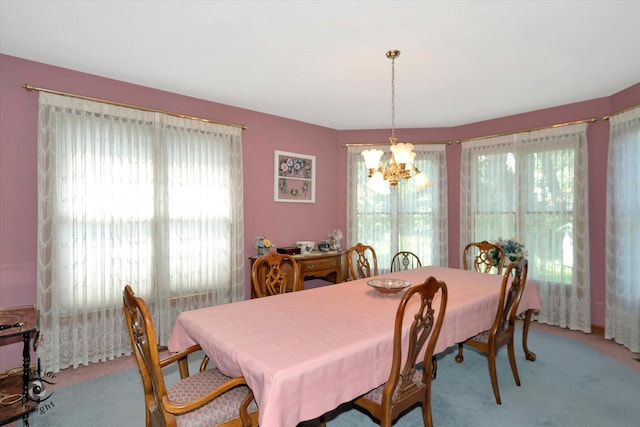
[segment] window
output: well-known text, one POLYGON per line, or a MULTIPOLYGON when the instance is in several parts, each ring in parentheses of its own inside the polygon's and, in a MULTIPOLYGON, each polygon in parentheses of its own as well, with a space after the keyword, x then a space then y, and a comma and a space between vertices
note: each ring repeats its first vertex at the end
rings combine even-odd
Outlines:
POLYGON ((586 124, 565 127, 464 142, 462 149, 461 176, 461 248, 471 241, 494 240, 500 237, 507 238, 514 237, 525 244, 529 260, 529 276, 539 288, 543 301, 538 321, 585 331, 590 331, 589 300, 588 245, 586 124))
POLYGON ((640 180, 640 107, 611 117, 607 179, 606 289, 605 338, 613 338, 618 343, 622 344, 634 352, 640 353, 640 266, 638 262, 640 258, 640 188, 638 184, 640 180))
MULTIPOLYGON (((448 237, 447 220, 447 186, 445 146, 421 144, 415 146, 416 158, 416 166, 432 181, 432 185, 418 192, 412 180, 400 182, 390 193, 385 195, 374 192, 368 187, 369 177, 361 152, 372 147, 349 147, 348 158, 348 186, 347 219, 348 223, 347 240, 350 245, 360 242, 372 246, 376 251, 380 272, 389 271, 392 256, 397 252, 403 250, 411 251, 419 256, 423 265, 447 265, 447 241, 448 237)), ((388 151, 388 146, 377 147, 388 151)))
POLYGON ((68 366, 111 358, 131 351, 122 311, 122 293, 125 285, 130 284, 138 296, 144 297, 151 309, 160 343, 165 343, 176 318, 180 311, 244 299, 244 275, 242 269, 242 182, 240 129, 84 100, 41 93, 39 121, 39 239, 38 306, 42 314, 42 326, 49 338, 44 344, 41 357, 45 369, 55 371, 68 366))

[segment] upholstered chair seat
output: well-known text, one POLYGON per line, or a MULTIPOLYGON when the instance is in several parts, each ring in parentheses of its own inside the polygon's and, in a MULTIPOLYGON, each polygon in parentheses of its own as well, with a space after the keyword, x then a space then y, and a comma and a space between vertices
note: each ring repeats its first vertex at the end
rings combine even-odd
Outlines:
MULTIPOLYGON (((363 397, 379 405, 382 405, 383 393, 386 383, 366 393, 363 397)), ((412 382, 416 384, 420 384, 422 380, 423 373, 422 369, 416 369, 415 373, 414 373, 412 378, 412 382)), ((399 395, 400 384, 399 383, 394 391, 392 400, 396 400, 399 395)))
MULTIPOLYGON (((212 402, 193 411, 176 417, 177 426, 217 426, 238 419, 239 409, 249 390, 247 386, 238 386, 225 393, 212 402)), ((194 374, 167 388, 167 393, 169 400, 177 402, 183 402, 195 400, 232 379, 224 375, 217 369, 209 369, 194 374)), ((257 403, 253 399, 248 408, 249 413, 257 412, 257 403)))

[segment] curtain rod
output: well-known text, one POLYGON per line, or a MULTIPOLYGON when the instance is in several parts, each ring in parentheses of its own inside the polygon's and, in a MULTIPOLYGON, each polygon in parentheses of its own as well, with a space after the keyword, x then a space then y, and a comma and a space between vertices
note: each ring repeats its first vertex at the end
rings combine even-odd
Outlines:
POLYGON ((171 112, 150 108, 137 106, 123 103, 96 98, 70 93, 44 88, 33 86, 30 84, 26 83, 21 86, 29 92, 34 91, 44 92, 81 99, 103 103, 111 105, 135 109, 148 112, 161 113, 176 117, 200 121, 210 123, 230 126, 243 129, 244 130, 248 128, 245 125, 230 123, 192 116, 171 112))
POLYGON ((554 128, 562 127, 572 125, 584 123, 591 123, 597 121, 596 117, 591 118, 569 122, 533 128, 522 130, 501 133, 485 136, 466 139, 457 140, 457 143, 467 142, 486 139, 496 137, 511 135, 521 133, 531 132, 539 130, 554 128))
POLYGON ((603 117, 603 120, 608 120, 613 116, 615 116, 632 110, 636 108, 640 107, 640 104, 636 104, 636 105, 631 106, 622 110, 610 114, 603 117))
MULTIPOLYGON (((345 143, 340 146, 345 147, 362 147, 371 146, 390 145, 390 143, 388 142, 381 142, 379 143, 345 143)), ((415 145, 433 145, 444 144, 449 145, 451 144, 450 140, 445 142, 408 142, 415 145)))

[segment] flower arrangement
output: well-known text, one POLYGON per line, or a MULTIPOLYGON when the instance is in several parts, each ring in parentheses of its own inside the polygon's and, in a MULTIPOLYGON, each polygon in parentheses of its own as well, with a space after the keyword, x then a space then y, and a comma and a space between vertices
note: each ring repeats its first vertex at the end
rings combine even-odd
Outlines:
MULTIPOLYGON (((500 237, 492 243, 494 243, 502 248, 507 258, 506 262, 513 262, 518 260, 522 257, 528 255, 528 251, 525 250, 524 244, 516 240, 515 237, 506 240, 500 237)), ((494 265, 498 265, 500 262, 500 254, 498 250, 492 249, 489 253, 493 261, 494 265)))
POLYGON ((268 239, 263 236, 259 236, 254 238, 254 244, 259 256, 266 255, 268 252, 272 245, 272 242, 268 239))
POLYGON ((343 236, 342 232, 338 229, 334 229, 331 233, 328 234, 330 246, 331 250, 340 250, 341 241, 343 237, 343 236))

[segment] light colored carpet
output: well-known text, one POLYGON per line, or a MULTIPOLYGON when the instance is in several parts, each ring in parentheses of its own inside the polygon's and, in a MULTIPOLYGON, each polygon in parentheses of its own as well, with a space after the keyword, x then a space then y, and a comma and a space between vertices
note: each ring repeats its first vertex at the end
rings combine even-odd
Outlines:
MULTIPOLYGON (((640 374, 583 343, 533 329, 530 333, 529 347, 538 354, 535 362, 525 361, 521 347, 517 347, 517 361, 522 387, 516 386, 510 371, 505 348, 498 355, 498 376, 503 405, 495 405, 488 372, 486 358, 470 349, 465 349, 465 361, 461 364, 454 363, 452 350, 439 356, 438 377, 433 384, 433 417, 435 426, 448 427, 573 427, 607 426, 624 427, 636 427, 640 418, 640 374)), ((51 398, 41 404, 29 419, 31 427, 82 426, 144 426, 142 386, 137 369, 130 369, 65 387, 49 386, 48 390, 53 391, 51 398)), ((365 414, 346 404, 326 416, 328 427, 352 427, 375 426, 375 422, 365 414)), ((397 421, 396 427, 422 426, 421 408, 413 408, 397 421)), ((175 370, 168 373, 169 382, 176 381, 179 375, 175 370)), ((197 359, 192 369, 197 370, 197 359)))

